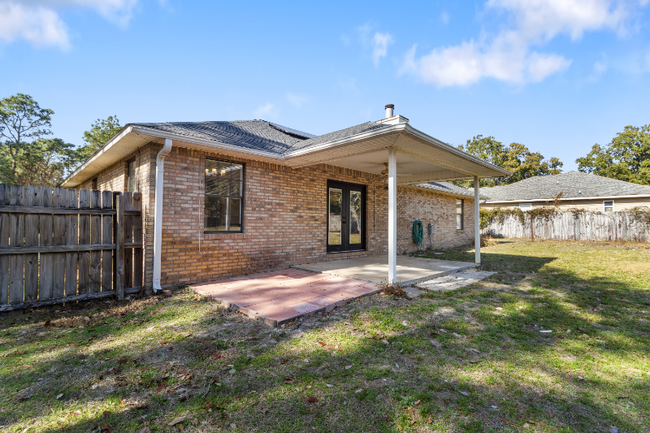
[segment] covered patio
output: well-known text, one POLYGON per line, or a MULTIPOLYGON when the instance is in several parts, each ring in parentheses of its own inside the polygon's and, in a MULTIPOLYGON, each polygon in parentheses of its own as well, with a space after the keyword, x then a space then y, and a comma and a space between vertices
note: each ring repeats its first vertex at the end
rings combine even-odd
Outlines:
POLYGON ((340 138, 325 135, 326 140, 322 144, 304 149, 298 148, 284 155, 284 163, 294 168, 325 164, 386 176, 388 195, 388 210, 387 257, 385 266, 378 262, 375 269, 385 271, 384 280, 390 283, 405 283, 418 278, 403 270, 403 278, 398 274, 397 244, 397 190, 399 186, 427 190, 426 183, 465 179, 472 179, 474 183, 474 222, 475 264, 480 265, 480 242, 479 179, 489 177, 502 177, 510 174, 507 170, 500 168, 440 141, 412 127, 403 116, 393 114, 393 105, 389 103, 386 107, 386 118, 376 122, 378 128, 340 138))

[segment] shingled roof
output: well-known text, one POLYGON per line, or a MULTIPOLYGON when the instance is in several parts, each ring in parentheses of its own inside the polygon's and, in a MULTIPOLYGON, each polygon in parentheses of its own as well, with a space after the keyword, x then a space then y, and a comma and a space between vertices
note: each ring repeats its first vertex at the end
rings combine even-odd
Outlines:
POLYGON ((226 144, 259 151, 263 151, 282 155, 294 150, 305 149, 323 143, 352 136, 360 133, 387 127, 387 125, 368 122, 319 136, 303 132, 264 120, 251 120, 247 121, 217 121, 195 122, 143 123, 134 123, 130 124, 172 133, 179 135, 216 141, 226 144))
POLYGON ((571 171, 557 175, 538 176, 523 180, 512 184, 494 187, 480 188, 480 193, 488 198, 487 202, 516 201, 521 201, 541 199, 553 200, 561 193, 562 199, 596 197, 608 197, 638 195, 650 195, 650 186, 637 184, 575 171, 571 171))
MULTIPOLYGON (((429 189, 435 191, 457 196, 461 196, 474 197, 473 191, 447 182, 433 182, 429 183, 425 183, 417 184, 415 186, 422 188, 429 189)), ((485 198, 482 193, 484 189, 481 189, 481 198, 485 198)))

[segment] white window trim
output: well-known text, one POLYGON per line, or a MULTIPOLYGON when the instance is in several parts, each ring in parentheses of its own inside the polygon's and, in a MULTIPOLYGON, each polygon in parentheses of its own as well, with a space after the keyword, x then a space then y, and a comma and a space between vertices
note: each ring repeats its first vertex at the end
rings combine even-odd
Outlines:
POLYGON ((520 210, 525 211, 532 210, 533 206, 533 204, 531 203, 520 203, 519 206, 520 210))
POLYGON ((615 210, 615 201, 613 200, 604 200, 603 203, 603 212, 608 212, 605 208, 610 206, 606 206, 605 202, 606 203, 611 202, 611 208, 612 208, 611 212, 614 212, 615 210))

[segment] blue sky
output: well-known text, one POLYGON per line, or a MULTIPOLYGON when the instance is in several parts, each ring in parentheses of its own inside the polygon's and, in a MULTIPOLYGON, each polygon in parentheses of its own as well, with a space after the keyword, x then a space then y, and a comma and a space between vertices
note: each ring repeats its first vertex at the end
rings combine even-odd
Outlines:
POLYGON ((54 110, 53 135, 81 145, 83 133, 97 119, 117 114, 121 122, 228 120, 263 118, 317 135, 383 117, 383 105, 390 103, 418 129, 455 146, 478 134, 492 135, 505 143, 520 142, 548 157, 559 156, 566 171, 576 168, 575 159, 586 154, 594 143, 606 144, 627 125, 648 125, 648 96, 650 92, 650 0, 519 0, 400 2, 242 2, 157 0, 0 0, 0 98, 20 92, 32 95, 43 106, 54 110))

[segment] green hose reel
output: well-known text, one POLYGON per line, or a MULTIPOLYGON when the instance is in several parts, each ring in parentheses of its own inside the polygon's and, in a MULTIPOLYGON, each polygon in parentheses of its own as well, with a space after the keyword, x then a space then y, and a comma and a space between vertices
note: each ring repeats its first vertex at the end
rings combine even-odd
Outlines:
POLYGON ((412 232, 412 239, 414 243, 418 246, 418 249, 421 249, 421 247, 423 240, 423 226, 421 221, 416 219, 413 223, 412 232))

